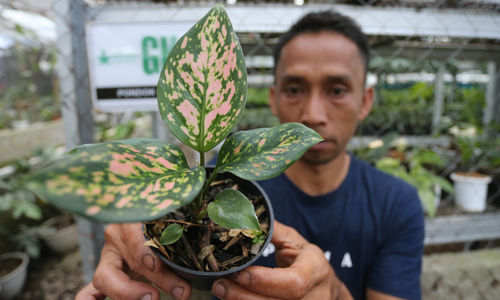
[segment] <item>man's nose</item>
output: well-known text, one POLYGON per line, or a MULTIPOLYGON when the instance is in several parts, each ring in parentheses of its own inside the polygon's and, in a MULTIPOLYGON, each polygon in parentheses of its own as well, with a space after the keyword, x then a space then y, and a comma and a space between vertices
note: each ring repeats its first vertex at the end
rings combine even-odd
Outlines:
POLYGON ((301 123, 307 126, 311 126, 322 125, 326 124, 327 120, 327 113, 326 100, 322 98, 321 92, 312 92, 309 96, 304 102, 303 109, 301 117, 301 123))

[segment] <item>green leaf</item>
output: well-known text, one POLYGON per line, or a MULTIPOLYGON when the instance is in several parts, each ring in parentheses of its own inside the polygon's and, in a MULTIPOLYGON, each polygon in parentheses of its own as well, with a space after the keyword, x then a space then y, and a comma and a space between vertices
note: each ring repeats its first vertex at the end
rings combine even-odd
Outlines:
POLYGON ((237 190, 229 189, 225 189, 218 194, 213 202, 209 203, 207 210, 209 217, 217 224, 226 228, 233 229, 251 229, 260 231, 260 227, 257 216, 256 216, 253 204, 247 199, 247 197, 237 190))
POLYGON ((106 222, 132 222, 152 220, 191 202, 202 188, 205 177, 205 170, 201 167, 190 170, 182 151, 176 146, 157 139, 147 139, 139 138, 113 142, 81 146, 76 148, 60 160, 37 173, 28 180, 26 186, 47 201, 61 208, 97 221, 106 222))
POLYGON ((177 224, 173 223, 175 224, 171 224, 164 229, 161 235, 160 239, 160 243, 163 245, 170 245, 176 242, 182 237, 183 233, 183 228, 181 225, 177 224))
POLYGON ((401 166, 401 161, 398 159, 393 158, 389 157, 383 157, 376 162, 376 167, 383 170, 388 170, 398 168, 401 166))
POLYGON ((28 202, 24 204, 23 210, 23 214, 28 218, 35 220, 41 220, 43 216, 42 215, 42 210, 36 205, 28 202))
POLYGON ((301 157, 309 148, 323 139, 313 130, 299 123, 285 123, 275 127, 269 128, 264 128, 238 132, 227 138, 220 151, 217 162, 216 167, 218 173, 229 172, 248 180, 262 180, 271 178, 280 174, 301 157))
POLYGON ((454 194, 454 188, 452 183, 451 183, 446 179, 440 176, 434 175, 435 174, 430 174, 430 180, 431 180, 436 184, 437 184, 445 191, 450 194, 454 194))
POLYGON ((201 152, 206 152, 221 142, 228 135, 239 120, 246 101, 247 78, 245 61, 241 47, 225 10, 222 5, 216 5, 182 37, 178 41, 169 54, 166 60, 158 82, 158 103, 160 112, 165 123, 175 136, 185 144, 201 152))
POLYGON ((418 194, 424 207, 424 210, 428 213, 429 217, 434 217, 435 213, 435 194, 429 189, 418 189, 418 194))

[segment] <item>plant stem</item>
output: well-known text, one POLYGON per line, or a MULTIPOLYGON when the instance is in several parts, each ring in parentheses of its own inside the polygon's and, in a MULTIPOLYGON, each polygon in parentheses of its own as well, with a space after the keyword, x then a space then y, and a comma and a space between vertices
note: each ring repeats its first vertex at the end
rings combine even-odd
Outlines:
POLYGON ((205 166, 205 152, 199 151, 200 161, 200 166, 205 166))
MULTIPOLYGON (((205 196, 204 190, 203 186, 202 190, 198 196, 192 203, 190 207, 190 209, 193 215, 196 219, 202 219, 198 217, 200 209, 201 210, 202 210, 203 200, 205 196)), ((205 164, 205 153, 202 151, 198 151, 200 159, 200 166, 204 166, 205 164)))
POLYGON ((204 218, 206 214, 206 205, 204 205, 203 200, 204 200, 209 188, 211 184, 215 179, 217 175, 217 169, 215 168, 207 180, 206 180, 201 192, 200 193, 197 199, 195 200, 196 202, 194 205, 194 210, 192 211, 195 218, 200 219, 204 218))
POLYGON ((200 224, 184 221, 169 219, 164 221, 167 221, 165 222, 177 223, 189 226, 209 227, 213 228, 213 224, 200 224))
POLYGON ((203 270, 200 263, 197 258, 189 242, 185 236, 186 235, 182 235, 181 239, 184 244, 186 250, 189 257, 195 265, 198 270, 201 271, 203 270))
MULTIPOLYGON (((202 249, 210 245, 210 237, 212 232, 212 228, 208 227, 199 242, 200 249, 202 249)), ((217 272, 219 271, 219 268, 217 260, 214 255, 211 251, 206 258, 209 265, 212 270, 212 271, 217 272)), ((210 224, 214 224, 211 221, 210 224)))

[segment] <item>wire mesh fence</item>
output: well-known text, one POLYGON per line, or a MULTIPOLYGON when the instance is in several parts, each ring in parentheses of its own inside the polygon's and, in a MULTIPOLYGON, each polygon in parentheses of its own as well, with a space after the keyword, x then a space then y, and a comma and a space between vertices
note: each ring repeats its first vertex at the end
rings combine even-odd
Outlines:
MULTIPOLYGON (((278 122, 268 107, 268 88, 273 82, 272 52, 280 33, 305 12, 323 9, 334 9, 352 16, 368 34, 372 51, 368 82, 375 87, 375 103, 371 113, 360 125, 349 147, 354 154, 416 186, 429 216, 443 216, 464 214, 464 207, 456 204, 457 190, 453 188, 451 174, 456 171, 475 172, 473 192, 467 195, 485 194, 487 198, 486 213, 497 213, 500 203, 500 4, 496 1, 430 1, 422 0, 400 1, 391 0, 379 1, 348 0, 342 1, 246 1, 227 0, 225 4, 234 23, 246 57, 249 77, 247 109, 239 126, 243 129, 272 126, 278 122), (479 172, 488 175, 492 181, 485 187, 479 187, 479 172)), ((53 0, 50 7, 38 8, 38 13, 54 21, 58 39, 48 43, 37 41, 35 30, 25 28, 22 22, 9 17, 5 10, 29 10, 28 1, 2 3, 2 21, 16 37, 9 46, 2 46, 0 60, 0 129, 20 127, 23 123, 56 119, 63 114, 66 144, 70 148, 82 143, 123 138, 133 135, 153 135, 154 122, 149 112, 130 112, 108 113, 92 108, 85 25, 90 22, 128 22, 195 20, 208 10, 212 2, 200 1, 117 1, 92 0, 81 1, 53 0)))

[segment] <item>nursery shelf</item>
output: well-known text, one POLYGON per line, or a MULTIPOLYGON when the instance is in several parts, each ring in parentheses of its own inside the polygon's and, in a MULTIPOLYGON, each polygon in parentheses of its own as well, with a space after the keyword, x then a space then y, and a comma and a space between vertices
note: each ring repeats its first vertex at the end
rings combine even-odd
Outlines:
POLYGON ((469 242, 473 241, 499 239, 500 237, 500 213, 484 213, 482 214, 458 215, 438 217, 433 219, 426 219, 425 224, 425 237, 424 244, 427 245, 451 243, 460 242, 469 242))

